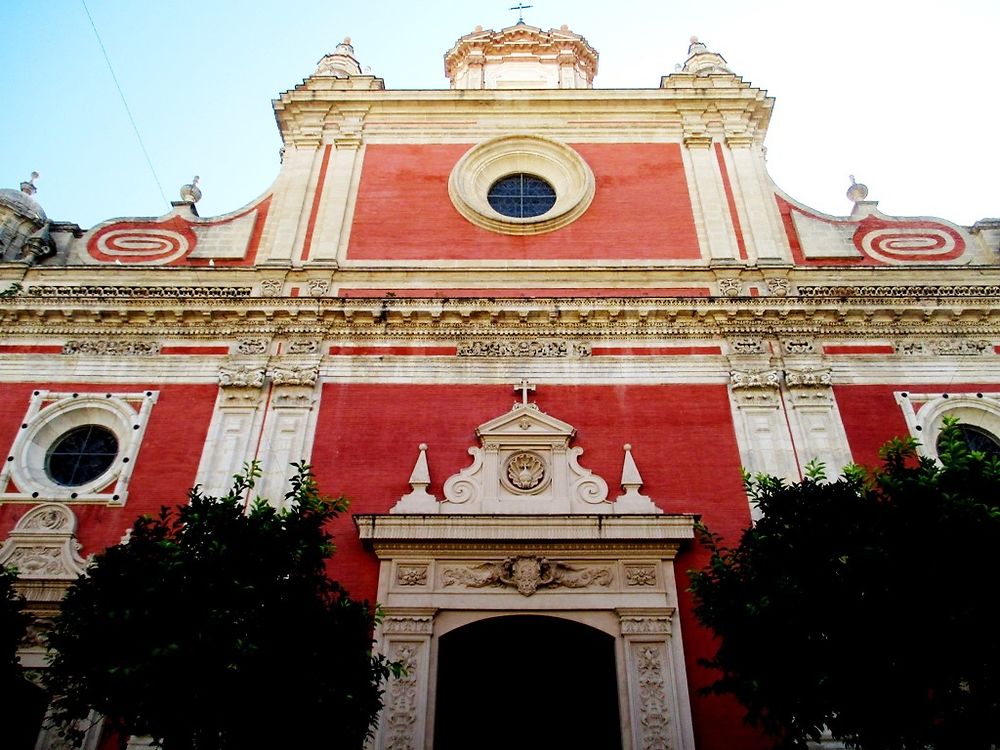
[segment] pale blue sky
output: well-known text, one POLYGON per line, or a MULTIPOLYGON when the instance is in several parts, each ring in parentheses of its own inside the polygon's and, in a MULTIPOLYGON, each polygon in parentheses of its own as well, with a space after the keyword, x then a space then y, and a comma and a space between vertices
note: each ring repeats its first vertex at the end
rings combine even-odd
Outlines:
MULTIPOLYGON (((1000 213, 1000 149, 998 145, 1000 56, 997 51, 1000 4, 994 0, 825 2, 779 0, 692 2, 537 0, 524 20, 545 29, 566 23, 600 51, 598 87, 651 88, 685 56, 688 37, 694 33, 726 57, 733 70, 778 99, 768 139, 769 171, 783 190, 820 210, 841 215, 850 209, 844 195, 851 172, 866 184, 887 214, 940 216, 964 224, 1000 213)), ((277 172, 279 140, 269 100, 311 74, 318 59, 350 34, 359 59, 392 88, 447 88, 441 56, 456 40, 479 24, 497 29, 517 21, 510 2, 285 0, 281 2, 234 0, 87 0, 169 201, 196 172, 203 179, 202 217, 232 211, 266 190, 277 172)), ((38 198, 50 217, 89 226, 115 216, 163 214, 167 208, 148 170, 80 0, 0 0, 0 90, 6 110, 0 121, 0 187, 14 187, 34 169, 41 173, 38 198)))

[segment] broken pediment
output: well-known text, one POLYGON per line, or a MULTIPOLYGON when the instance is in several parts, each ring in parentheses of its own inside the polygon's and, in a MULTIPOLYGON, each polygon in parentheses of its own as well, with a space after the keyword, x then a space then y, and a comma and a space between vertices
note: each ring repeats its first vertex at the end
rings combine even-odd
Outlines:
POLYGON ((396 504, 391 513, 541 514, 661 513, 649 498, 637 493, 641 482, 627 445, 623 481, 627 481, 626 494, 617 503, 608 499, 608 483, 578 462, 585 449, 569 445, 576 434, 573 426, 541 411, 525 398, 508 412, 482 424, 475 430, 480 444, 467 449, 473 462, 444 482, 444 501, 439 501, 427 492, 430 480, 425 453, 427 446, 423 443, 410 480, 413 489, 396 504))

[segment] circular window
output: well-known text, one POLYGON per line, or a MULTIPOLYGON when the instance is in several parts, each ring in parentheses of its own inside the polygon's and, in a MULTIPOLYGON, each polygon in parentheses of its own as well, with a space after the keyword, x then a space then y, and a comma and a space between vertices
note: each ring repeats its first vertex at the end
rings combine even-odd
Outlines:
POLYGON ((499 233, 517 235, 539 234, 559 229, 576 220, 586 211, 594 197, 596 181, 588 165, 575 150, 555 140, 536 136, 518 135, 491 139, 471 148, 456 164, 449 177, 449 194, 455 207, 464 218, 479 227, 499 233))
POLYGON ((66 432, 57 439, 47 451, 45 467, 47 474, 52 481, 63 486, 81 486, 101 476, 111 467, 118 453, 118 440, 114 433, 105 427, 90 424, 74 428, 66 432))
MULTIPOLYGON (((997 436, 985 429, 974 425, 964 424, 960 424, 956 426, 959 434, 970 451, 978 451, 984 453, 988 456, 1000 456, 1000 440, 997 436)), ((940 450, 940 436, 937 443, 940 450)))
POLYGON ((502 215, 515 218, 528 218, 542 215, 554 206, 556 199, 555 191, 550 184, 543 179, 532 174, 520 173, 500 178, 489 189, 487 199, 491 207, 502 215))

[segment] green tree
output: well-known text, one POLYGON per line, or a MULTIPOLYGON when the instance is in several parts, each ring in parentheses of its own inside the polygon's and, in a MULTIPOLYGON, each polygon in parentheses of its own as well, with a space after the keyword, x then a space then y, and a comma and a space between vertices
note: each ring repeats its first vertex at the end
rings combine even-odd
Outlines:
POLYGON ((127 541, 99 553, 85 575, 69 589, 48 639, 55 655, 46 676, 58 723, 72 733, 72 724, 94 709, 106 717, 120 734, 151 735, 167 750, 223 750, 253 747, 362 747, 382 704, 382 683, 397 666, 371 651, 375 612, 366 602, 356 601, 325 572, 334 548, 325 524, 347 507, 346 500, 321 497, 308 466, 299 464, 283 511, 259 499, 246 507, 243 497, 252 489, 255 467, 239 477, 226 497, 205 497, 197 486, 189 494, 189 503, 137 520, 127 541))
POLYGON ((750 497, 764 515, 731 550, 705 528, 700 535, 712 552, 707 568, 690 574, 697 618, 718 635, 718 653, 704 664, 722 672, 710 691, 733 694, 746 707, 746 719, 774 736, 776 748, 801 748, 825 726, 848 745, 869 750, 984 750, 1000 743, 1000 638, 997 634, 997 596, 1000 571, 1000 458, 967 448, 958 425, 948 423, 937 446, 941 462, 918 456, 914 440, 893 440, 881 449, 882 467, 869 471, 851 466, 838 481, 827 482, 820 465, 812 465, 805 481, 791 484, 767 475, 746 480, 750 497))

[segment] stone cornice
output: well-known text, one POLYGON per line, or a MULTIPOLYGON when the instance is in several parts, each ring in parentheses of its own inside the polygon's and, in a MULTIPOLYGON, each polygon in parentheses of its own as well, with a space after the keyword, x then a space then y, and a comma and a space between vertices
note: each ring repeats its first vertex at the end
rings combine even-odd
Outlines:
POLYGON ((0 300, 0 334, 7 336, 117 336, 127 325, 130 337, 227 338, 242 335, 279 336, 293 333, 380 338, 435 339, 480 335, 525 337, 546 336, 723 338, 735 335, 817 335, 866 338, 917 335, 1000 336, 1000 297, 784 297, 632 298, 452 299, 230 298, 224 299, 84 298, 54 297, 18 297, 0 300))

